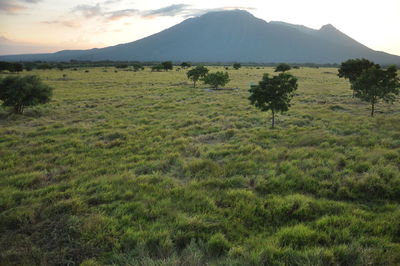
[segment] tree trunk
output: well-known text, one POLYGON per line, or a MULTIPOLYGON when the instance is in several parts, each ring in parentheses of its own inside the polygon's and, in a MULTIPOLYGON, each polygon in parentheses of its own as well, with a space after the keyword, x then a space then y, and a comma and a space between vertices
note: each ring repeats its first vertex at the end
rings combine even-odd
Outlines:
POLYGON ((194 81, 194 88, 196 88, 196 81, 194 81))
POLYGON ((273 130, 275 123, 275 113, 272 109, 272 125, 271 126, 273 130))
POLYGON ((21 105, 18 105, 14 106, 14 113, 18 114, 22 114, 23 112, 23 106, 21 105))
POLYGON ((371 117, 375 116, 374 115, 374 107, 375 103, 373 101, 371 111, 371 117))

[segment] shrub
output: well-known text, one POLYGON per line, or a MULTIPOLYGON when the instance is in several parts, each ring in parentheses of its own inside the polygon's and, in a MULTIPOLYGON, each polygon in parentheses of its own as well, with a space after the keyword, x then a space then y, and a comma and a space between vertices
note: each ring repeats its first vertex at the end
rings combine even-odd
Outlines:
POLYGON ((317 232, 306 226, 301 224, 291 227, 287 227, 280 230, 277 234, 279 240, 280 246, 289 246, 296 249, 300 249, 306 246, 311 246, 315 245, 320 244, 326 241, 326 235, 317 232))
POLYGON ((47 103, 50 99, 52 95, 52 88, 45 84, 43 84, 40 78, 36 76, 26 76, 22 77, 18 76, 8 76, 0 81, 0 100, 2 100, 4 106, 8 106, 13 107, 14 113, 22 114, 26 106, 32 106, 47 103))
POLYGON ((275 68, 275 72, 283 72, 287 71, 291 69, 290 65, 283 63, 281 64, 280 64, 275 68))
POLYGON ((203 78, 204 83, 211 85, 214 89, 218 89, 219 86, 223 86, 227 84, 230 80, 229 78, 229 74, 226 72, 224 73, 219 71, 215 73, 211 73, 207 75, 203 78))
POLYGON ((209 250, 213 255, 218 256, 225 254, 229 249, 230 248, 230 244, 229 242, 222 233, 216 233, 209 239, 208 244, 209 250))

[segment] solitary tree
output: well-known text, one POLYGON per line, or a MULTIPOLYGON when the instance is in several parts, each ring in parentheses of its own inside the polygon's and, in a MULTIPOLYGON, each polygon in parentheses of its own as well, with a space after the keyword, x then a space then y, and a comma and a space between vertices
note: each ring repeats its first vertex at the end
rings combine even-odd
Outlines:
POLYGON ((241 68, 241 64, 239 63, 234 63, 233 66, 233 68, 237 70, 241 68))
POLYGON ((348 79, 351 84, 351 88, 353 91, 353 97, 355 96, 355 92, 353 86, 354 81, 361 76, 362 72, 366 70, 375 66, 375 67, 379 68, 379 65, 376 64, 366 59, 350 59, 342 63, 338 71, 338 77, 348 79))
POLYGON ((280 64, 275 68, 275 72, 283 72, 287 71, 291 69, 290 65, 283 63, 281 64, 280 64))
POLYGON ((191 64, 188 62, 182 62, 180 65, 183 69, 191 67, 191 64))
POLYGON ((192 80, 194 83, 194 88, 196 87, 196 83, 200 78, 204 78, 208 72, 209 71, 206 67, 202 66, 198 66, 188 71, 187 74, 188 79, 192 80))
POLYGON ((252 105, 253 105, 262 111, 267 111, 271 110, 272 114, 272 123, 271 127, 274 128, 275 122, 275 115, 278 111, 282 113, 288 110, 290 106, 290 102, 293 96, 294 91, 297 90, 297 78, 290 74, 286 73, 281 73, 277 76, 273 76, 271 79, 268 74, 264 74, 263 78, 258 85, 253 85, 249 91, 251 95, 250 95, 249 99, 252 105))
POLYGON ((359 77, 352 82, 352 86, 356 97, 371 104, 371 116, 374 116, 375 106, 380 100, 382 100, 389 103, 393 103, 399 93, 400 85, 399 79, 397 76, 397 70, 395 66, 390 67, 386 70, 381 69, 378 65, 367 69, 362 72, 359 77))
POLYGON ((166 62, 162 62, 161 64, 163 67, 165 71, 171 70, 173 69, 173 65, 171 61, 164 61, 166 62))
POLYGON ((219 86, 223 86, 227 84, 230 80, 229 78, 229 74, 227 72, 223 73, 225 72, 216 71, 218 72, 207 74, 203 79, 204 83, 211 85, 214 89, 218 89, 219 86))
POLYGON ((22 77, 18 76, 9 76, 5 78, 0 80, 0 100, 3 101, 3 105, 13 107, 13 111, 16 113, 22 114, 26 106, 31 106, 39 104, 47 103, 50 99, 52 95, 52 88, 45 84, 43 84, 39 77, 35 76, 26 76, 22 77))

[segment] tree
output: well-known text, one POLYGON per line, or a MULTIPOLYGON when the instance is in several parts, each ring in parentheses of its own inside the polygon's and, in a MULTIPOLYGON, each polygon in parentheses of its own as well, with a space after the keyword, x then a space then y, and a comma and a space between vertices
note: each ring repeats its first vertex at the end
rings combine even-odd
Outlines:
POLYGON ((139 63, 136 63, 132 64, 133 71, 136 72, 140 70, 142 70, 145 68, 139 63))
POLYGON ((209 70, 206 67, 202 66, 198 66, 188 71, 187 74, 188 79, 192 80, 194 83, 193 87, 195 88, 196 87, 196 83, 200 78, 204 78, 207 74, 209 70))
POLYGON ((163 70, 164 68, 164 66, 160 64, 152 66, 152 72, 155 71, 157 71, 158 72, 163 70))
POLYGON ((7 70, 10 72, 19 72, 23 71, 23 65, 20 63, 1 62, 0 62, 0 71, 7 70))
POLYGON ((239 63, 234 63, 233 66, 233 68, 237 70, 241 68, 241 64, 239 63))
POLYGON ((191 64, 188 62, 182 62, 180 65, 183 69, 191 67, 191 64))
POLYGON ((204 83, 207 84, 208 84, 214 87, 214 89, 218 89, 219 86, 223 86, 227 84, 230 81, 229 76, 229 75, 226 71, 225 73, 223 72, 218 71, 218 72, 207 74, 203 79, 204 83))
POLYGON ((288 110, 290 106, 290 102, 293 96, 294 91, 297 90, 298 85, 297 82, 297 78, 290 74, 286 73, 281 73, 277 76, 273 76, 271 79, 268 74, 264 74, 262 79, 258 85, 253 85, 249 91, 251 95, 250 95, 249 99, 252 105, 253 105, 262 111, 267 111, 271 110, 272 114, 272 123, 271 127, 274 128, 275 122, 275 115, 278 111, 282 113, 288 110))
POLYGON ((351 84, 351 88, 353 91, 353 97, 355 96, 355 92, 353 88, 353 84, 357 78, 359 78, 362 73, 366 70, 375 66, 375 67, 379 68, 379 65, 376 64, 366 59, 350 59, 342 63, 338 71, 338 77, 348 79, 351 84))
POLYGON ((30 75, 22 77, 18 76, 9 76, 5 78, 0 80, 0 100, 3 101, 3 105, 13 107, 14 113, 22 114, 26 106, 31 106, 39 104, 47 103, 50 99, 52 95, 52 88, 45 84, 43 84, 39 77, 30 75))
POLYGON ((283 63, 281 64, 280 64, 275 68, 275 72, 283 72, 287 71, 291 69, 290 65, 283 63))
POLYGON ((378 64, 365 70, 361 73, 359 77, 352 82, 352 86, 356 97, 371 104, 371 116, 374 116, 375 106, 380 100, 382 100, 389 103, 393 103, 399 93, 400 85, 399 79, 397 76, 397 70, 395 66, 391 66, 386 70, 381 69, 378 64))
POLYGON ((171 70, 173 69, 173 65, 171 61, 164 61, 166 62, 162 62, 161 64, 163 67, 165 71, 171 70))
POLYGON ((129 65, 126 63, 123 63, 115 65, 116 68, 120 69, 124 69, 128 68, 129 65))

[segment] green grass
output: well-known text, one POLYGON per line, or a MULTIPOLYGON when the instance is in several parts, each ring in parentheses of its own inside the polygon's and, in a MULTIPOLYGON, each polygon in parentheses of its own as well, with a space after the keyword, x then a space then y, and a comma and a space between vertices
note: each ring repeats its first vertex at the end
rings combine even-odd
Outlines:
MULTIPOLYGON (((378 104, 375 118, 369 116, 369 105, 352 98, 348 83, 336 76, 337 69, 318 69, 304 68, 290 72, 299 78, 299 88, 289 112, 277 116, 276 130, 270 129, 270 114, 259 112, 247 100, 249 85, 261 80, 263 73, 274 73, 272 68, 229 70, 231 81, 226 87, 239 87, 238 91, 212 91, 193 88, 184 71, 152 72, 148 69, 140 72, 114 71, 114 69, 92 68, 86 74, 83 69, 76 71, 32 71, 54 88, 54 99, 48 104, 27 109, 24 115, 9 115, 7 110, 0 109, 0 265, 289 265, 400 265, 400 102, 393 105, 378 104)), ((225 70, 213 66, 212 71, 225 70)))

